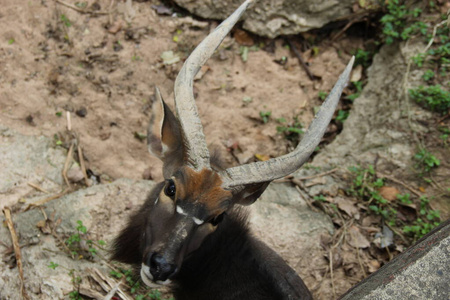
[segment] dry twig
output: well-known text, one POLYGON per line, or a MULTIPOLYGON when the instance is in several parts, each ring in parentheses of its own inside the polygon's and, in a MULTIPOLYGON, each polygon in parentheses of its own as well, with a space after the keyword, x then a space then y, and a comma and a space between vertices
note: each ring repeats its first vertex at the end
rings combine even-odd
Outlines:
POLYGON ((309 69, 302 57, 300 52, 298 50, 294 43, 289 39, 287 39, 287 41, 289 45, 298 59, 301 65, 307 74, 310 80, 312 81, 316 79, 315 77, 309 69))
POLYGON ((78 145, 78 152, 79 160, 81 168, 81 170, 83 174, 86 186, 88 187, 91 185, 88 178, 86 170, 85 163, 83 155, 82 150, 80 143, 78 145))
POLYGON ((423 196, 422 195, 421 193, 409 186, 405 183, 391 176, 385 174, 379 173, 381 172, 376 172, 377 177, 380 178, 385 178, 391 181, 401 185, 406 188, 419 197, 423 196))
POLYGON ((66 159, 62 173, 62 175, 68 187, 68 189, 70 189, 72 188, 69 181, 67 176, 67 172, 69 167, 69 165, 72 159, 73 147, 74 149, 74 143, 71 143, 71 145, 69 149, 68 155, 67 155, 66 159))
POLYGON ((322 177, 328 175, 337 171, 338 169, 339 168, 334 168, 334 169, 321 173, 309 176, 297 178, 294 179, 299 180, 306 180, 313 179, 318 177, 322 177))
POLYGON ((333 295, 334 299, 336 299, 336 291, 334 283, 333 268, 333 257, 332 250, 330 247, 329 254, 329 266, 330 270, 331 280, 333 295))
POLYGON ((41 192, 48 194, 49 192, 42 188, 38 185, 31 182, 26 183, 31 187, 41 192))
POLYGON ((3 210, 3 214, 5 215, 6 223, 11 235, 12 241, 19 273, 21 284, 21 294, 23 298, 27 300, 30 299, 25 289, 24 283, 23 268, 21 251, 18 238, 15 230, 11 215, 11 210, 7 207, 6 206, 3 210))
POLYGON ((71 122, 71 115, 69 111, 66 111, 67 125, 67 130, 70 131, 71 131, 72 127, 71 122))
POLYGON ((55 195, 53 195, 37 201, 33 203, 29 204, 27 208, 25 208, 25 211, 27 211, 32 208, 34 207, 38 207, 48 202, 59 198, 63 196, 69 192, 69 189, 67 189, 62 192, 55 195))

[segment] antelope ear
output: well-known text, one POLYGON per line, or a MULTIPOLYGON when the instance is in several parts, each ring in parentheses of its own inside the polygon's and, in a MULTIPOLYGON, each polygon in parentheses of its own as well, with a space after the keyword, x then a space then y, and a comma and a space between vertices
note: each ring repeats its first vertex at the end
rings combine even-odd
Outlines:
POLYGON ((270 183, 270 180, 269 182, 265 182, 253 184, 249 184, 244 187, 244 189, 237 193, 233 196, 233 201, 235 204, 246 205, 250 205, 254 203, 262 194, 270 183))
POLYGON ((159 158, 164 163, 163 170, 163 174, 165 178, 169 178, 175 170, 182 166, 184 158, 184 150, 180 128, 178 121, 168 106, 164 102, 160 93, 159 89, 155 86, 155 94, 156 100, 152 106, 152 112, 148 128, 147 137, 148 150, 153 155, 159 158))

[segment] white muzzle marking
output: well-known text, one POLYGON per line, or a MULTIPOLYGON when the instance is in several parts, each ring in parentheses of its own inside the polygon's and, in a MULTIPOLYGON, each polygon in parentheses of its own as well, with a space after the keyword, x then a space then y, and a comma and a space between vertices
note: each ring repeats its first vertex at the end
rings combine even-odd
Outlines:
POLYGON ((141 270, 140 275, 143 282, 149 287, 153 288, 157 288, 161 286, 162 285, 167 285, 171 284, 171 280, 169 279, 168 279, 164 281, 159 281, 153 282, 153 276, 150 272, 150 268, 144 264, 141 265, 141 270))

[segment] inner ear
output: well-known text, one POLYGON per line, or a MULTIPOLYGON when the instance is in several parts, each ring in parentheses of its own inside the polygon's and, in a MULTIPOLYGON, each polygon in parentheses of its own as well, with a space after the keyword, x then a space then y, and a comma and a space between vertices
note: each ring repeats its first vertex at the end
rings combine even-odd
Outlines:
POLYGON ((239 192, 233 196, 233 201, 235 204, 246 205, 250 205, 254 203, 262 194, 270 183, 271 182, 261 182, 263 183, 250 184, 246 185, 243 190, 239 192))
POLYGON ((149 152, 164 162, 163 173, 165 178, 169 178, 175 170, 182 166, 184 159, 184 150, 179 123, 173 113, 164 101, 160 93, 159 89, 155 86, 155 95, 156 99, 152 106, 152 111, 147 134, 147 141, 149 152))

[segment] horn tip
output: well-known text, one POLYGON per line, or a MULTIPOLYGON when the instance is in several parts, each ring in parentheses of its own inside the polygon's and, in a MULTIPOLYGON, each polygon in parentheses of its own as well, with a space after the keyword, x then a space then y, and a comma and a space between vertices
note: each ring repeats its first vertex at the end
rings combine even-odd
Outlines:
POLYGON ((351 70, 353 66, 355 60, 355 56, 352 56, 348 64, 347 65, 346 69, 345 71, 347 72, 351 70))

